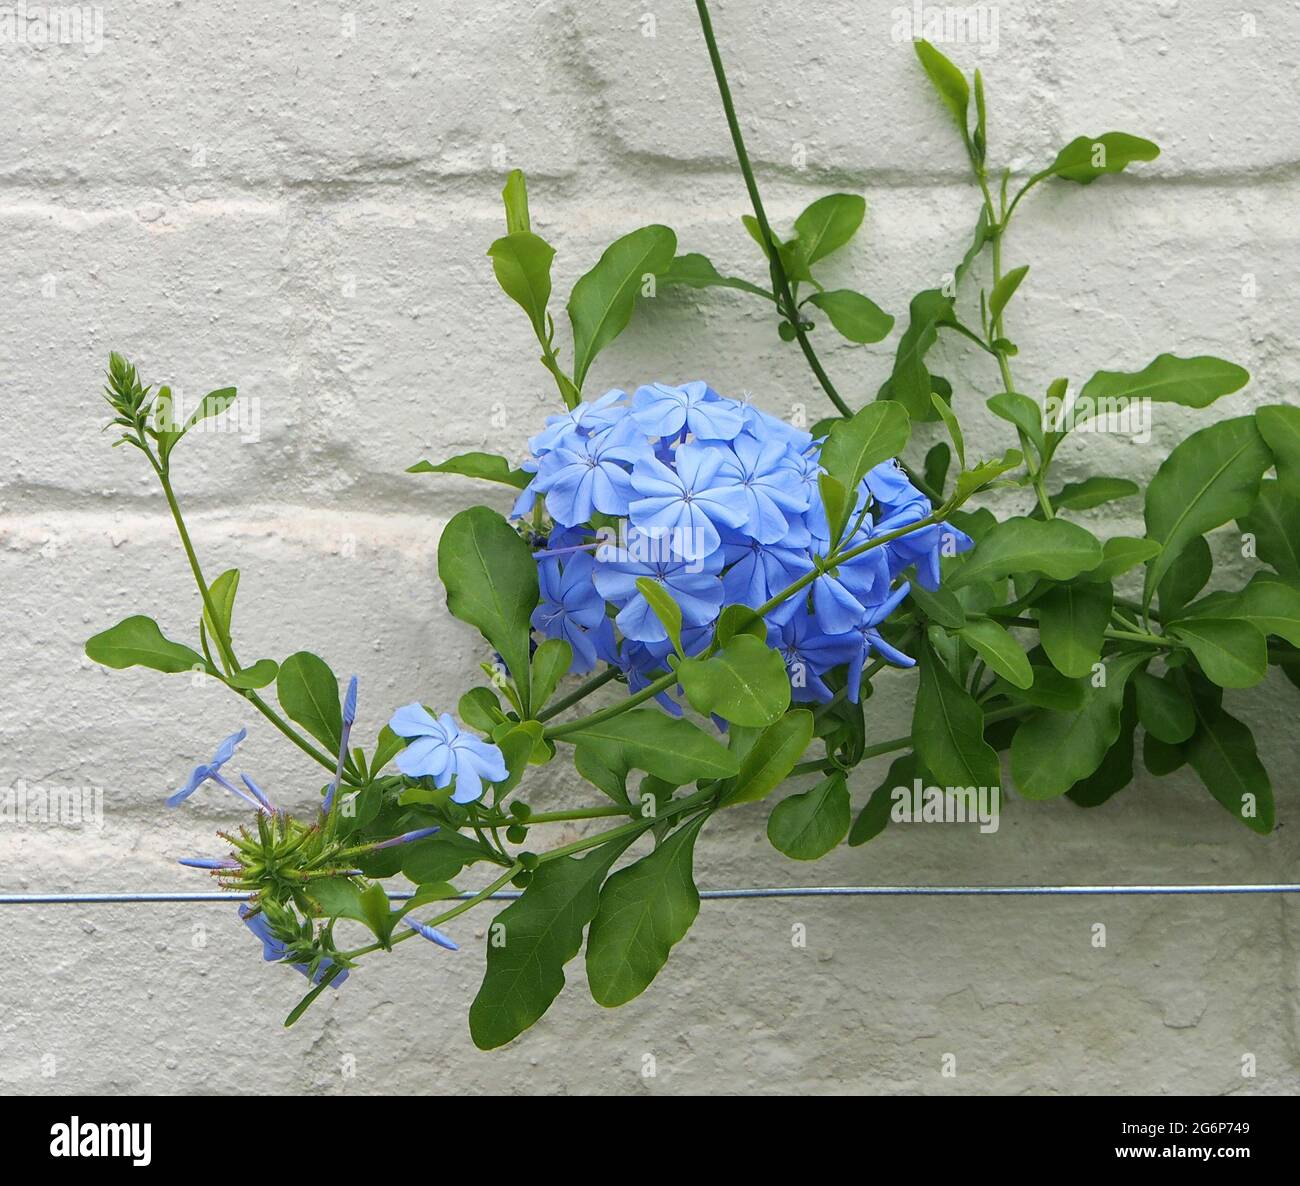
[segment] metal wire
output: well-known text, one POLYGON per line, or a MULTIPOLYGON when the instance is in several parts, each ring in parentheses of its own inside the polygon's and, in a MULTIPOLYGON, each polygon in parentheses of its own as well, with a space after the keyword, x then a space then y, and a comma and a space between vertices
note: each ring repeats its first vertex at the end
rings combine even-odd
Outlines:
MULTIPOLYGON (((867 886, 769 887, 699 890, 700 899, 711 900, 818 897, 969 896, 1100 896, 1274 894, 1300 894, 1300 884, 1190 884, 1186 885, 963 886, 867 886)), ((238 902, 248 900, 249 895, 236 892, 108 892, 104 893, 0 893, 0 905, 238 902)), ((520 897, 522 891, 500 891, 491 895, 491 900, 512 900, 520 897)), ((390 900, 409 900, 415 893, 396 891, 387 893, 390 900)), ((468 900, 476 895, 468 891, 448 900, 468 900)))

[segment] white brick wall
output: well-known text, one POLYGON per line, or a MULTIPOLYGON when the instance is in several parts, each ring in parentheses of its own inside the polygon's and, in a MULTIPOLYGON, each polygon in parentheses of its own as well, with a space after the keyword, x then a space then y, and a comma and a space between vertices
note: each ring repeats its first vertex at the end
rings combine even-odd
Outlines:
MULTIPOLYGON (((211 795, 169 814, 160 802, 187 764, 244 717, 221 689, 135 671, 109 674, 83 659, 84 637, 137 610, 180 633, 198 610, 160 498, 132 456, 109 450, 97 393, 110 347, 190 396, 234 382, 261 417, 256 441, 214 434, 181 446, 179 480, 209 572, 243 568, 236 628, 247 656, 311 647, 362 679, 361 725, 371 737, 392 707, 416 697, 451 707, 482 653, 476 635, 447 617, 432 561, 441 524, 467 501, 503 498, 459 480, 407 477, 405 465, 502 440, 514 454, 554 400, 522 315, 496 290, 483 250, 502 229, 498 193, 508 167, 528 170, 535 226, 555 244, 560 295, 615 235, 660 220, 725 269, 760 274, 738 216, 747 209, 689 3, 259 3, 106 4, 102 52, 0 43, 1 377, 8 428, 0 437, 0 552, 4 613, 0 652, 0 783, 103 785, 104 829, 4 828, 4 890, 197 888, 199 878, 173 865, 234 816, 211 795)), ((1297 1090, 1300 903, 1238 897, 1209 899, 822 901, 710 904, 653 989, 617 1013, 592 1005, 575 962, 569 990, 529 1036, 490 1056, 471 1047, 463 1016, 481 973, 483 920, 460 927, 461 955, 405 948, 282 1032, 299 981, 264 965, 229 907, 3 907, 6 969, 0 980, 0 1087, 7 1091, 472 1090, 647 1092, 717 1090, 1272 1092, 1297 1090), (957 1080, 939 1077, 943 1052, 958 1056, 957 1080), (789 944, 792 923, 808 926, 807 950, 789 944), (1107 949, 1089 945, 1092 923, 1107 924, 1107 949), (1258 1056, 1258 1078, 1240 1077, 1245 1052, 1258 1056)), ((1157 139, 1165 155, 1130 177, 1036 193, 1011 234, 1007 263, 1034 266, 1010 317, 1024 389, 1107 365, 1139 368, 1162 350, 1221 353, 1250 367, 1256 380, 1225 409, 1296 399, 1300 10, 1288 1, 1043 4, 1000 2, 997 51, 944 47, 989 81, 994 159, 1032 168, 1075 134, 1120 128, 1157 139)), ((977 211, 953 137, 886 5, 741 3, 717 3, 715 20, 772 217, 780 224, 832 188, 865 192, 870 212, 861 238, 825 269, 898 313, 957 260, 977 211)), ((1013 803, 998 834, 904 828, 805 868, 769 848, 762 805, 729 812, 700 841, 700 884, 1297 881, 1295 691, 1273 682, 1235 698, 1275 776, 1282 827, 1266 840, 1242 830, 1183 772, 1160 782, 1143 778, 1103 810, 1013 803)), ((704 376, 726 392, 750 388, 775 411, 825 405, 795 350, 741 294, 677 294, 653 304, 597 363, 589 387, 704 376)), ((1090 435, 1062 450, 1060 474, 1152 473, 1171 441, 1208 417, 1161 406, 1151 447, 1090 435)), ((282 799, 305 801, 316 776, 272 730, 253 720, 242 762, 282 799)), ((993 380, 978 359, 944 346, 938 368, 956 381, 976 453, 1002 447, 1001 430, 979 412, 993 380)), ((875 392, 895 341, 856 351, 816 335, 829 369, 854 403, 875 392)), ((910 677, 887 676, 869 707, 873 737, 907 731, 910 677)), ((581 792, 559 764, 539 774, 533 802, 574 803, 581 792)), ((1140 531, 1140 506, 1094 523, 1100 532, 1140 531)))

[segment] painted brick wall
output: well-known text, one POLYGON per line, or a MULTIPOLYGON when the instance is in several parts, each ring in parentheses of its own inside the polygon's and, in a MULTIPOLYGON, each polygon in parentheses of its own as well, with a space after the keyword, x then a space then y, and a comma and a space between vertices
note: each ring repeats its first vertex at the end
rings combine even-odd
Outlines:
MULTIPOLYGON (((522 315, 497 292, 483 250, 502 229, 498 193, 509 167, 528 171, 535 226, 554 243, 560 294, 619 233, 658 220, 727 270, 760 273, 738 217, 747 209, 690 4, 678 1, 291 4, 179 1, 104 5, 100 43, 40 46, 0 31, 0 375, 8 426, 0 436, 1 786, 102 786, 103 828, 0 824, 3 890, 195 889, 174 856, 202 851, 233 815, 212 795, 169 814, 160 799, 190 762, 243 719, 228 692, 141 672, 108 673, 83 658, 84 637, 135 611, 183 632, 197 608, 161 499, 132 457, 108 450, 97 389, 111 347, 187 397, 235 382, 246 400, 244 427, 185 444, 179 479, 208 568, 244 570, 236 627, 248 655, 314 648, 362 679, 361 726, 368 735, 410 698, 451 706, 483 653, 476 635, 447 616, 432 559, 442 523, 469 500, 503 501, 465 482, 405 476, 407 463, 500 442, 514 455, 554 401, 522 315)), ((1296 1091, 1300 904, 1269 897, 1159 899, 784 901, 708 905, 658 982, 631 1006, 606 1014, 584 994, 583 973, 532 1033, 492 1056, 472 1049, 463 1017, 482 970, 483 921, 462 925, 460 956, 407 946, 283 1032, 277 1024, 301 985, 258 961, 256 946, 225 906, 1 908, 6 969, 0 980, 0 1089, 12 1092, 397 1091, 1296 1091)), ((1163 350, 1218 353, 1248 365, 1256 379, 1222 414, 1296 397, 1300 202, 1300 9, 1286 0, 1052 4, 996 3, 996 40, 943 47, 967 69, 979 63, 990 86, 993 157, 1029 172, 1075 134, 1120 128, 1155 138, 1165 155, 1133 176, 1036 193, 1012 233, 1007 262, 1034 265, 1012 315, 1024 390, 1107 366, 1137 369, 1163 350)), ((728 3, 714 13, 746 131, 777 224, 832 188, 865 193, 870 208, 862 236, 825 269, 897 313, 959 258, 977 209, 954 138, 899 29, 910 10, 877 3, 728 3)), ((700 842, 700 885, 1297 881, 1295 692, 1273 681, 1235 698, 1276 778, 1281 828, 1263 840, 1238 827, 1186 774, 1138 782, 1103 810, 1011 803, 996 836, 961 828, 894 828, 877 841, 804 868, 769 848, 761 804, 727 813, 700 842)), ((783 414, 826 407, 794 347, 782 345, 759 303, 728 292, 661 296, 596 364, 589 388, 701 376, 783 414)), ((1093 434, 1061 451, 1060 474, 1152 474, 1171 442, 1212 415, 1161 406, 1150 443, 1093 434)), ((252 719, 242 760, 286 801, 311 794, 313 770, 268 727, 252 719)), ((1001 429, 979 412, 994 380, 978 358, 943 346, 939 369, 956 381, 974 452, 1001 450, 1001 429)), ((887 374, 895 339, 870 348, 821 345, 842 391, 861 402, 887 374)), ((907 731, 912 682, 889 674, 869 707, 873 738, 907 731)), ((575 779, 558 764, 540 774, 535 803, 577 803, 575 779)), ((1141 533, 1136 499, 1092 521, 1100 533, 1141 533)), ((1227 575, 1246 572, 1230 536, 1217 545, 1227 575)), ((859 802, 881 767, 855 781, 859 802)))

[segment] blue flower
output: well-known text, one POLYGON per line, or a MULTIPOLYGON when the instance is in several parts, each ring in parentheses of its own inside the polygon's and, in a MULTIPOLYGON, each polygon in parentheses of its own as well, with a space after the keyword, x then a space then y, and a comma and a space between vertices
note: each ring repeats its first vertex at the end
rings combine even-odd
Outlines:
POLYGON ((667 638, 667 632, 636 586, 638 578, 647 577, 663 585, 681 609, 684 626, 701 626, 714 621, 721 607, 723 598, 722 584, 718 577, 723 561, 721 549, 702 559, 688 561, 662 546, 660 542, 633 531, 628 537, 626 550, 604 545, 597 553, 593 580, 602 597, 620 607, 615 623, 626 639, 647 643, 660 642, 667 638))
POLYGON ((388 725, 398 736, 413 740, 396 757, 397 767, 408 777, 433 777, 437 787, 444 788, 455 778, 456 786, 452 796, 454 802, 462 804, 477 800, 483 795, 483 782, 502 782, 509 776, 500 748, 459 729, 450 714, 441 714, 436 720, 421 704, 413 703, 396 710, 388 725))
POLYGON ((736 484, 724 487, 720 501, 740 512, 746 533, 761 543, 773 543, 782 540, 793 543, 808 533, 798 514, 809 507, 810 496, 806 485, 791 461, 790 449, 782 438, 761 440, 742 432, 732 443, 734 458, 724 455, 720 476, 731 479, 736 484))
POLYGON ((822 677, 833 668, 852 661, 859 652, 859 640, 851 633, 829 634, 823 631, 819 622, 803 608, 800 598, 800 611, 782 624, 769 623, 768 644, 782 655, 791 681, 792 699, 796 701, 830 700, 833 694, 822 677))
POLYGON ((394 847, 424 839, 436 834, 441 830, 439 826, 430 826, 410 831, 374 844, 370 846, 371 851, 377 851, 394 847))
POLYGON ((571 433, 580 432, 594 434, 614 426, 628 411, 626 405, 619 405, 619 401, 626 399, 626 392, 613 388, 595 401, 582 402, 575 408, 565 413, 546 417, 546 429, 529 440, 529 448, 535 456, 541 456, 569 438, 571 433))
MULTIPOLYGON (((267 918, 260 910, 255 912, 245 905, 240 904, 239 915, 246 925, 263 943, 263 959, 268 962, 284 960, 289 953, 286 944, 274 934, 267 918)), ((320 961, 315 977, 311 976, 310 967, 307 963, 296 963, 291 965, 304 975, 310 977, 313 983, 320 984, 335 962, 327 957, 320 961)), ((349 971, 345 969, 330 981, 331 987, 338 988, 348 977, 349 971)))
POLYGON ((812 434, 806 430, 795 428, 787 422, 764 412, 746 401, 742 401, 742 412, 744 420, 744 432, 760 440, 780 439, 790 445, 793 452, 797 454, 804 454, 814 441, 812 434))
POLYGON ((744 505, 735 498, 730 478, 721 471, 729 453, 719 448, 693 444, 679 447, 675 454, 676 469, 671 469, 652 456, 643 457, 635 465, 630 479, 638 496, 630 504, 630 521, 645 535, 667 541, 685 559, 698 559, 716 551, 721 541, 717 524, 738 529, 745 521, 744 505))
POLYGON ((351 728, 355 722, 357 707, 358 679, 354 674, 349 680, 342 708, 342 722, 341 737, 335 775, 328 789, 322 804, 322 813, 328 815, 332 808, 335 797, 341 781, 347 759, 351 728))
POLYGON ((175 807, 186 800, 205 782, 213 781, 258 809, 270 810, 252 795, 230 783, 220 772, 222 766, 233 758, 237 746, 247 737, 247 729, 242 727, 220 743, 211 761, 194 767, 185 783, 166 799, 167 807, 175 807))
POLYGON ((630 465, 649 452, 649 446, 628 422, 628 429, 618 428, 592 437, 570 436, 542 457, 538 475, 530 486, 545 495, 547 510, 555 521, 565 526, 574 526, 588 521, 594 512, 619 516, 627 514, 629 501, 634 495, 628 472, 621 463, 630 465))
POLYGON ((455 942, 441 932, 429 925, 408 918, 403 920, 407 926, 428 940, 451 951, 458 951, 459 947, 455 942))
POLYGON ((859 698, 863 668, 872 652, 877 652, 889 662, 899 666, 908 667, 914 666, 916 661, 887 642, 876 629, 898 606, 910 592, 910 585, 905 581, 882 602, 871 610, 865 619, 854 632, 860 640, 857 653, 849 662, 847 688, 848 698, 853 703, 857 703, 859 698))
POLYGON ((728 566, 722 577, 725 603, 744 605, 756 609, 808 571, 808 555, 805 547, 788 547, 781 543, 763 544, 736 533, 723 541, 724 560, 728 566))
POLYGON ((574 657, 571 671, 579 674, 589 672, 597 662, 596 641, 591 633, 607 621, 604 600, 593 584, 594 559, 586 553, 579 552, 570 555, 563 565, 555 558, 542 560, 539 565, 540 600, 531 617, 531 625, 547 637, 564 639, 572 648, 574 657))
POLYGON ((669 437, 689 431, 699 439, 730 441, 738 435, 744 426, 743 407, 735 401, 721 397, 701 381, 692 381, 677 387, 656 383, 638 388, 633 397, 631 408, 631 417, 648 437, 669 437))

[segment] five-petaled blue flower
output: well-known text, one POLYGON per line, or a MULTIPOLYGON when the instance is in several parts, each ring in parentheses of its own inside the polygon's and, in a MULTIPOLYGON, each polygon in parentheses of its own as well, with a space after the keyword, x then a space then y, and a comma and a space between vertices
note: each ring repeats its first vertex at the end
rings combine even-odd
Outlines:
POLYGON ((671 437, 688 431, 700 440, 731 441, 742 429, 745 422, 743 407, 737 402, 720 396, 701 381, 691 381, 677 388, 660 382, 638 388, 633 397, 631 408, 632 418, 645 435, 652 437, 671 437))
POLYGON ((539 562, 540 600, 531 617, 532 626, 546 637, 564 639, 572 648, 574 657, 571 672, 579 674, 588 672, 594 667, 597 657, 597 631, 608 623, 604 601, 593 582, 595 563, 590 554, 575 552, 563 561, 554 557, 539 562))
POLYGON ((167 807, 175 807, 190 797, 200 786, 209 781, 216 783, 259 810, 270 811, 269 803, 229 782, 220 772, 222 766, 231 760, 239 743, 247 737, 247 729, 242 727, 221 742, 210 762, 200 764, 193 768, 185 783, 166 799, 167 807))
POLYGON ((632 531, 628 536, 626 549, 603 545, 597 552, 594 582, 602 597, 620 606, 615 623, 626 639, 647 643, 660 642, 667 638, 667 631, 636 585, 639 578, 648 578, 662 585, 681 609, 683 624, 688 627, 706 625, 714 620, 722 606, 723 590, 718 575, 723 563, 721 550, 699 560, 687 561, 657 540, 632 531))
POLYGON ((573 526, 588 521, 594 512, 610 515, 625 515, 634 492, 626 466, 651 452, 648 445, 627 420, 605 432, 590 437, 572 433, 563 437, 556 447, 542 456, 537 476, 530 487, 546 495, 546 508, 556 522, 566 526, 573 526))
POLYGON ((410 739, 410 744, 395 757, 398 768, 409 777, 431 776, 438 788, 445 788, 454 778, 456 783, 452 796, 454 802, 462 804, 478 800, 482 796, 485 782, 494 783, 503 781, 509 776, 501 749, 459 729, 450 714, 441 714, 436 720, 421 704, 413 703, 396 710, 388 724, 397 736, 410 739))
POLYGON ((722 471, 729 455, 721 449, 690 443, 676 449, 674 470, 651 455, 638 460, 630 478, 637 495, 630 503, 629 516, 634 527, 647 536, 666 541, 685 559, 695 560, 715 552, 721 541, 718 525, 738 529, 745 521, 746 507, 732 476, 722 471))

